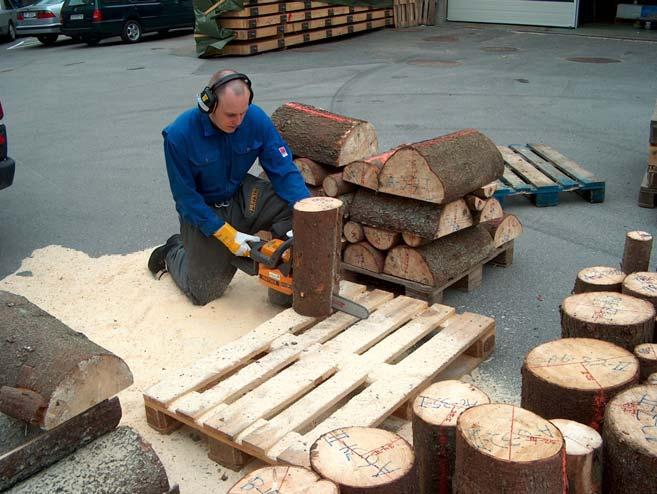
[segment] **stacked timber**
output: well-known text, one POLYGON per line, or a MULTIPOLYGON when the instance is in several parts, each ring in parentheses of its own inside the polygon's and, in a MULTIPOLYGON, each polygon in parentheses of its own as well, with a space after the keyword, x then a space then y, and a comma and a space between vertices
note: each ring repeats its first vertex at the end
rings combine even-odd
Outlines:
MULTIPOLYGON (((215 18, 219 28, 231 30, 234 34, 233 40, 221 51, 221 55, 249 55, 296 46, 311 42, 392 26, 393 22, 393 9, 377 8, 366 6, 343 6, 315 1, 244 0, 242 10, 225 12, 215 18)), ((211 14, 218 5, 214 4, 205 11, 205 15, 211 14)))

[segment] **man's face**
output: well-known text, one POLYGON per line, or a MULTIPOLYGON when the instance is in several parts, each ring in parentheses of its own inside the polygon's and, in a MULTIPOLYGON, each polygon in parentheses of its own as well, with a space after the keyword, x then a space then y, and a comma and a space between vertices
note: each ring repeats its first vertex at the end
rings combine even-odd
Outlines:
POLYGON ((211 115, 212 120, 215 126, 227 133, 233 133, 241 124, 249 105, 249 91, 245 90, 242 95, 236 95, 231 88, 226 88, 220 99, 220 101, 211 115))

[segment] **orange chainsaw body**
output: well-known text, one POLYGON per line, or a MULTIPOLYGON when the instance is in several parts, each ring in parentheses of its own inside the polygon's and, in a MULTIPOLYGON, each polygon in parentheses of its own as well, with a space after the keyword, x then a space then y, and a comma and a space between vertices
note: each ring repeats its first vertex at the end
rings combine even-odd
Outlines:
MULTIPOLYGON (((266 286, 286 295, 293 295, 293 280, 291 276, 287 276, 278 268, 272 268, 268 267, 263 264, 259 264, 258 269, 258 276, 261 283, 266 286)), ((283 242, 283 240, 277 239, 272 239, 259 249, 262 254, 270 258, 283 242)), ((283 254, 281 258, 282 264, 290 264, 291 251, 288 248, 283 254)))

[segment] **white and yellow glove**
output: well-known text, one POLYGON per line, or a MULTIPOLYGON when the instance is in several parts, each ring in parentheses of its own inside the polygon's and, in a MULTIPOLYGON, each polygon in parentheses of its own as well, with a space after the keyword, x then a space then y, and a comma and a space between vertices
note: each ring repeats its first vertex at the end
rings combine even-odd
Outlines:
POLYGON ((256 242, 261 240, 259 237, 242 233, 238 231, 228 223, 225 223, 222 227, 213 234, 213 236, 222 242, 234 255, 248 257, 251 249, 247 242, 253 241, 256 242))

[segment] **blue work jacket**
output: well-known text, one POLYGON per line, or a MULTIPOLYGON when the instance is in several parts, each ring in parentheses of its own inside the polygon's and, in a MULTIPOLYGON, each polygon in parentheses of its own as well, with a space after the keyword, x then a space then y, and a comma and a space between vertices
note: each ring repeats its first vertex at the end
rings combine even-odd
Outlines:
POLYGON ((212 124, 208 115, 195 108, 186 111, 162 131, 164 139, 164 153, 170 185, 176 208, 183 220, 199 228, 207 236, 211 236, 225 223, 213 212, 212 205, 227 201, 233 197, 257 157, 269 178, 277 195, 290 205, 310 195, 298 169, 292 160, 292 153, 274 126, 268 115, 258 106, 251 104, 241 124, 233 134, 222 132, 212 124))

